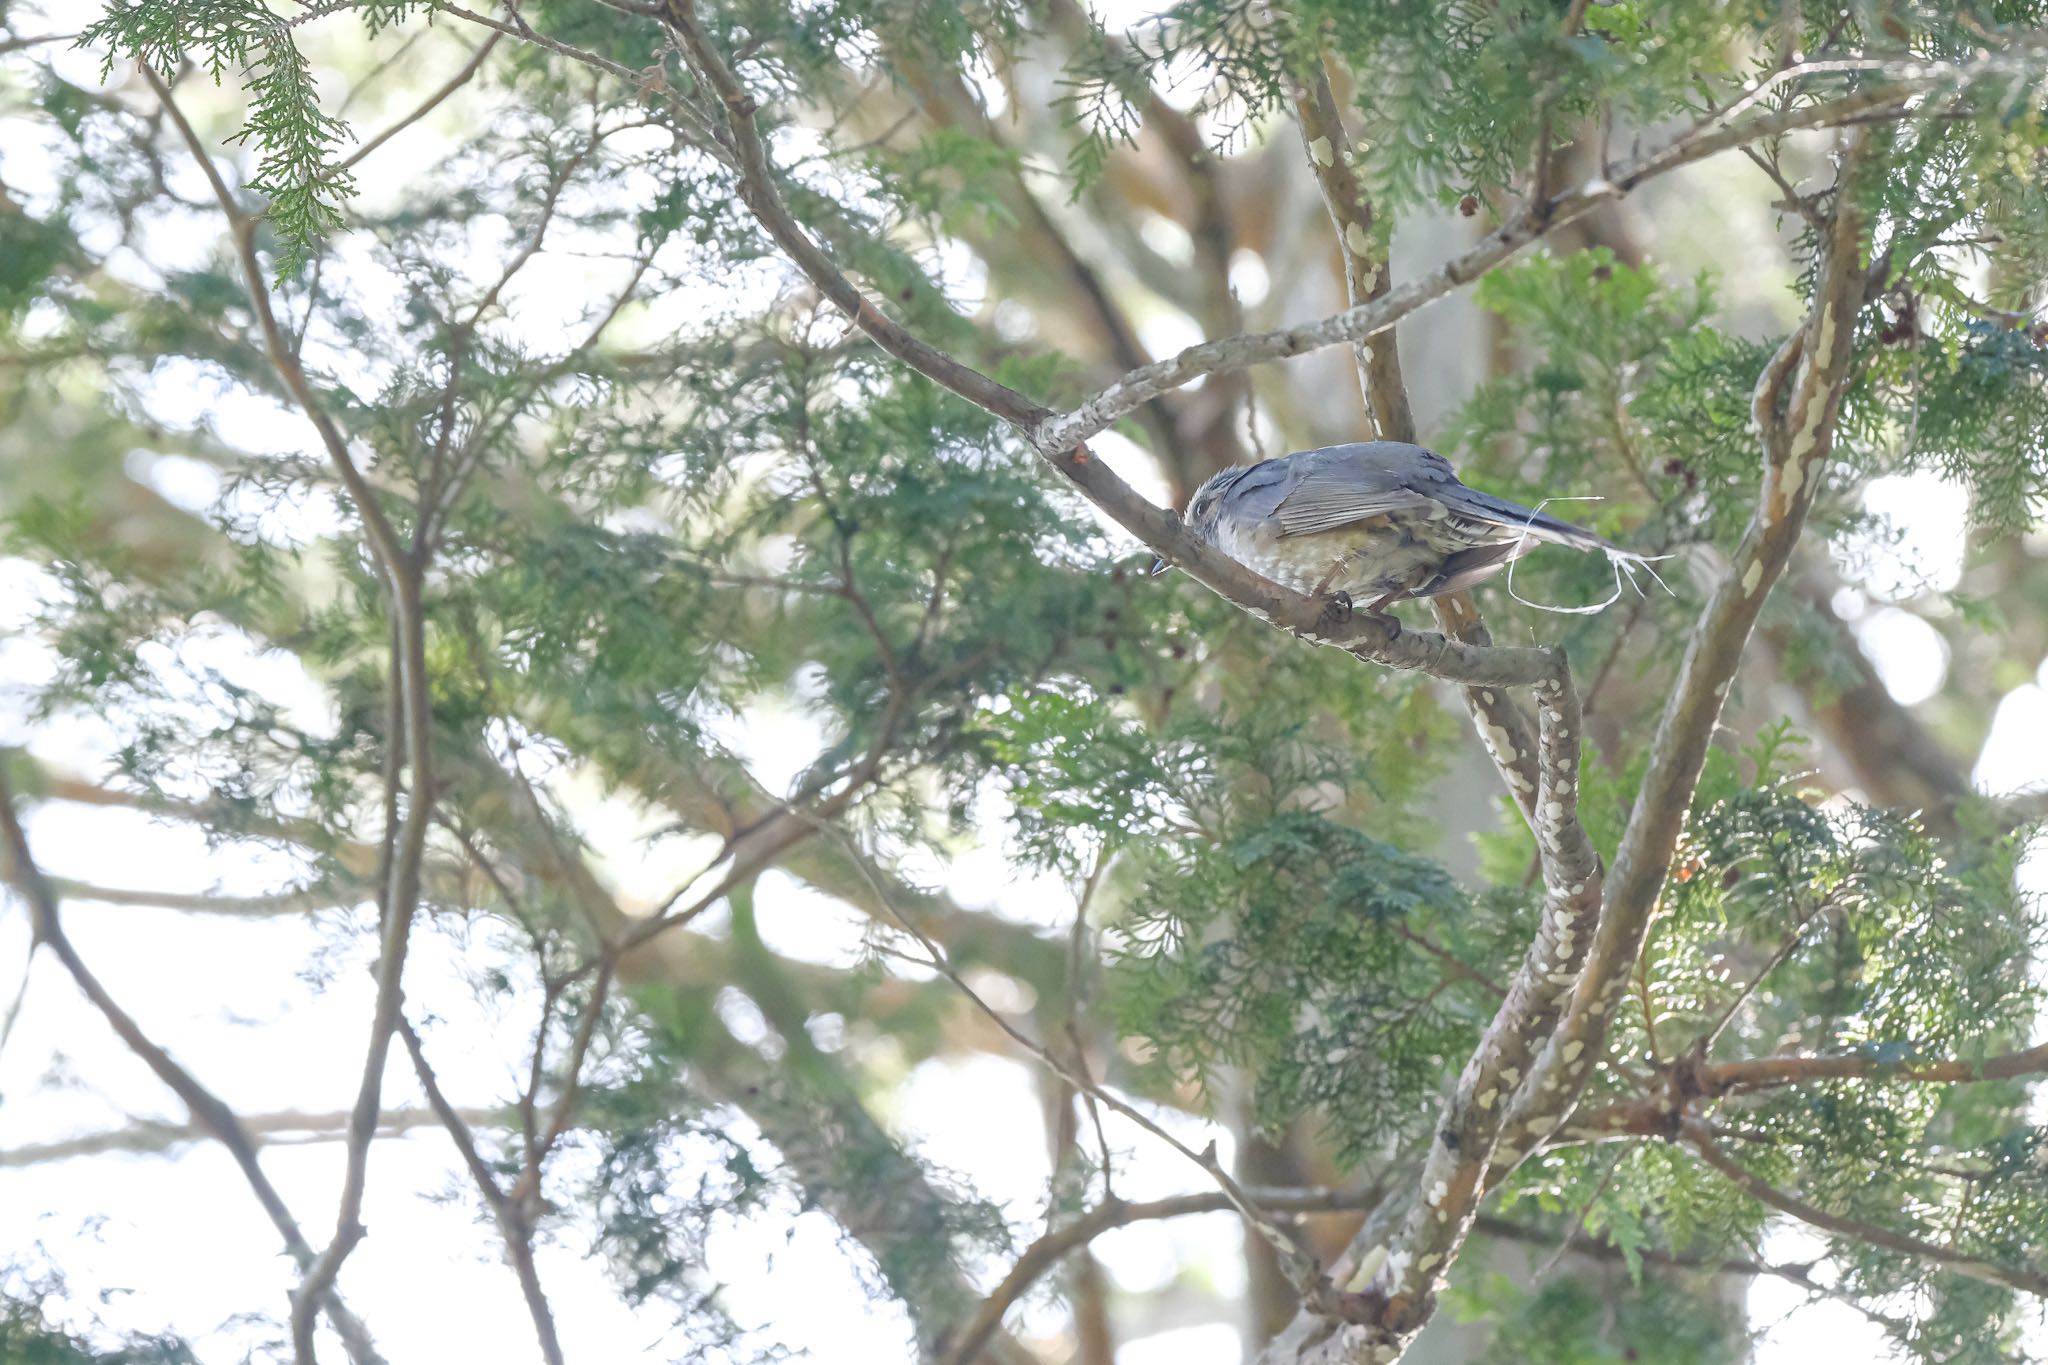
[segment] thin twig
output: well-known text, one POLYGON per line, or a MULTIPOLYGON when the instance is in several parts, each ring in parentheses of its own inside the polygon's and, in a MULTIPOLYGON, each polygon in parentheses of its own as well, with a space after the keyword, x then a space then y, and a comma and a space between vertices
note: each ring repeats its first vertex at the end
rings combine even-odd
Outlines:
POLYGON ((1443 966, 1452 975, 1479 986, 1497 999, 1505 998, 1508 993, 1507 988, 1422 934, 1397 921, 1389 921, 1396 935, 1417 946, 1443 966))
MULTIPOLYGON (((1077 894, 1074 922, 1069 937, 1066 965, 1067 983, 1067 1006, 1063 1026, 1074 1055, 1075 1068, 1092 1083, 1079 1022, 1079 1017, 1086 993, 1084 961, 1093 961, 1088 951, 1088 917, 1090 905, 1110 861, 1110 851, 1106 843, 1097 855, 1077 894)), ((1100 1152, 1104 1199, 1115 1199, 1112 1152, 1097 1100, 1089 1089, 1081 1089, 1079 1093, 1094 1128, 1100 1152)))
POLYGON ((76 33, 61 33, 11 37, 0 40, 0 56, 34 47, 52 43, 73 41, 80 35, 76 33))
POLYGON ((2048 1273, 2025 1267, 2004 1266, 1968 1256, 1915 1236, 1829 1212, 1773 1186, 1726 1155, 1698 1121, 1687 1121, 1683 1131, 1685 1143, 1700 1159, 1758 1202, 1818 1229, 1857 1242, 1910 1255, 1961 1275, 2039 1297, 2048 1297, 2048 1273))
MULTIPOLYGON (((1708 1028, 1691 1044, 1690 1053, 1703 1059, 1746 1002, 1772 973, 1792 956, 1804 941, 1806 929, 1833 906, 1832 897, 1822 896, 1811 908, 1805 909, 1774 953, 1744 984, 1725 1005, 1708 1028)), ((1795 890, 1793 899, 1799 899, 1795 890)))
MULTIPOLYGON (((1057 1262, 1108 1231, 1131 1224, 1234 1209, 1231 1199, 1224 1192, 1205 1192, 1136 1203, 1110 1198, 1060 1228, 1052 1229, 1029 1246, 948 1345, 939 1365, 970 1365, 987 1339, 1000 1327, 1003 1316, 1057 1262)), ((1374 1186, 1362 1189, 1242 1187, 1242 1192, 1267 1215, 1352 1212, 1376 1206, 1384 1197, 1384 1189, 1374 1186)))
POLYGON ((345 173, 361 162, 388 141, 424 118, 473 79, 504 35, 494 31, 488 35, 465 64, 446 82, 405 115, 364 142, 352 153, 338 164, 336 172, 345 173))
MULTIPOLYGON (((1142 1128, 1203 1170, 1217 1184, 1230 1205, 1272 1242, 1291 1281, 1306 1300, 1320 1298, 1317 1271, 1303 1250, 1283 1229, 1257 1210, 1236 1181, 1216 1159, 1214 1142, 1198 1153, 1153 1119, 1084 1073, 1076 1071, 1046 1047, 1023 1034, 1006 1017, 983 999, 954 967, 946 951, 894 903, 876 880, 870 889, 892 919, 918 944, 926 956, 919 964, 944 976, 987 1018, 1016 1045, 1066 1083, 1087 1094, 1142 1128)), ((841 830, 821 825, 820 829, 847 844, 850 853, 857 853, 841 830)), ((855 856, 854 863, 864 869, 866 864, 855 856)))
POLYGON ((1594 1190, 1586 1199, 1573 1219, 1571 1226, 1550 1256, 1533 1273, 1529 1281, 1532 1288, 1548 1279, 1565 1256, 1572 1251, 1584 1233, 1586 1220, 1595 1205, 1611 1184, 1620 1166, 1621 1154, 1617 1154, 1610 1158, 1601 1180, 1594 1190))
MULTIPOLYGON (((360 1214, 390 1041, 399 1017, 402 972, 419 899, 422 864, 435 793, 432 759, 432 704, 427 676, 421 564, 403 545, 349 451, 347 440, 326 411, 278 323, 255 249, 255 220, 240 209, 163 80, 145 64, 141 70, 211 185, 228 225, 270 363, 314 429, 356 506, 387 588, 398 645, 393 661, 402 701, 410 797, 381 894, 382 921, 370 1037, 358 1090, 334 1237, 304 1276, 293 1306, 292 1331, 297 1365, 315 1365, 311 1318, 364 1232, 360 1214)), ((387 808, 396 784, 394 772, 387 787, 387 808)), ((387 734, 386 745, 396 745, 399 737, 387 734)))
MULTIPOLYGON (((16 812, 13 788, 0 764, 0 851, 5 851, 7 878, 28 902, 36 944, 49 949, 117 1035, 186 1106, 194 1121, 226 1148, 284 1241, 286 1250, 303 1271, 315 1264, 316 1256, 282 1198, 260 1166, 256 1144, 233 1111, 152 1040, 108 992, 83 961, 62 925, 57 898, 36 864, 16 812)), ((365 1326, 345 1308, 330 1282, 303 1300, 324 1312, 357 1365, 383 1365, 365 1326)))
POLYGON ((452 1140, 481 1195, 500 1227, 501 1236, 535 1328, 538 1345, 546 1365, 565 1365, 551 1306, 543 1293, 533 1255, 533 1220, 527 1205, 503 1192, 487 1162, 483 1158, 465 1120, 443 1093, 417 1033, 402 1016, 397 1028, 429 1104, 452 1140))

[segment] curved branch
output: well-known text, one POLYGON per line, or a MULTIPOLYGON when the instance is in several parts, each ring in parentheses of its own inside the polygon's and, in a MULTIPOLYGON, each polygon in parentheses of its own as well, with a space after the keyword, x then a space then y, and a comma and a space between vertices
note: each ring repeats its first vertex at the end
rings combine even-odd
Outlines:
POLYGON ((1697 1121, 1687 1121, 1683 1131, 1683 1141, 1701 1160, 1759 1203, 1832 1235, 1916 1257, 1954 1273, 2038 1297, 2048 1297, 2048 1273, 2021 1267, 2000 1266, 1910 1235, 1832 1213, 1773 1186, 1726 1155, 1713 1140, 1709 1130, 1697 1121))
POLYGON ((1845 126, 1906 113, 1915 98, 1948 81, 1966 81, 2003 66, 1989 60, 1956 67, 1735 124, 1720 115, 1703 120, 1659 151, 1525 208, 1477 243, 1429 275, 1393 289, 1378 298, 1311 323, 1204 342, 1127 375, 1072 410, 1039 423, 1030 433, 1033 444, 1048 455, 1065 450, 1108 428, 1136 406, 1208 374, 1286 358, 1376 335, 1411 313, 1479 277, 1552 230, 1623 197, 1653 178, 1725 151, 1793 131, 1845 126))
MULTIPOLYGON (((939 1365, 969 1365, 998 1328, 1006 1312, 1062 1258, 1082 1248, 1106 1232, 1138 1222, 1167 1219, 1203 1213, 1233 1211, 1234 1206, 1222 1191, 1208 1191, 1139 1202, 1110 1199, 1062 1226, 1047 1232, 1023 1251, 1006 1275, 947 1344, 939 1365)), ((1244 1187, 1243 1193, 1266 1214, 1347 1212, 1371 1208, 1380 1202, 1385 1191, 1376 1186, 1362 1189, 1244 1187)))
MULTIPOLYGON (((30 909, 36 946, 47 946, 115 1033, 187 1107, 194 1122, 226 1148, 282 1238, 287 1251, 303 1271, 315 1263, 315 1255, 282 1198, 260 1166, 256 1142, 232 1110, 154 1042, 110 994, 84 962, 62 926, 58 899, 35 862, 15 809, 13 788, 0 764, 0 850, 5 852, 7 878, 22 894, 30 909)), ((305 1300, 309 1307, 324 1311, 356 1365, 383 1365, 366 1328, 344 1305, 330 1283, 305 1300)))
MULTIPOLYGON (((275 315, 255 247, 257 220, 239 208, 163 79, 145 64, 142 72, 210 184, 227 222, 269 362, 318 436, 357 509, 387 589, 392 618, 394 669, 411 795, 387 865, 388 880, 381 893, 382 924, 371 1030, 351 1124, 344 1184, 333 1238, 306 1272, 293 1302, 292 1331, 298 1365, 314 1365, 311 1316, 333 1285, 342 1264, 365 1233, 360 1220, 370 1145, 376 1128, 391 1037, 399 1019, 403 968, 420 896, 421 870, 435 792, 432 757, 432 703, 427 675, 421 556, 405 546, 350 452, 347 439, 323 405, 275 315)), ((387 812, 396 805, 396 763, 387 766, 387 812)), ((385 744, 396 746, 401 737, 391 733, 385 744)))

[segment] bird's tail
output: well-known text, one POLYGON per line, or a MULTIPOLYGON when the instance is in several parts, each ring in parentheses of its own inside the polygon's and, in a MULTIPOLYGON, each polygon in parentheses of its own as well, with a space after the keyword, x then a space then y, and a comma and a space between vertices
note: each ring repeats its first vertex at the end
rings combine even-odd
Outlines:
MULTIPOLYGON (((1548 499, 1533 509, 1485 494, 1478 495, 1503 525, 1514 529, 1523 541, 1540 541, 1603 554, 1614 568, 1616 579, 1615 596, 1590 608, 1542 607, 1565 614, 1581 614, 1602 609, 1620 596, 1623 577, 1641 594, 1635 575, 1639 568, 1670 595, 1673 591, 1652 566, 1669 555, 1648 556, 1619 547, 1591 530, 1549 515, 1543 509, 1549 502, 1580 499, 1548 499)), ((1509 562, 1509 594, 1531 606, 1542 606, 1521 597, 1513 591, 1513 562, 1509 562)), ((1519 548, 1508 557, 1511 561, 1527 551, 1519 548)))
POLYGON ((1589 529, 1548 514, 1544 509, 1552 502, 1590 500, 1595 498, 1546 498, 1538 508, 1529 508, 1508 500, 1473 490, 1473 500, 1479 513, 1502 528, 1531 541, 1556 544, 1584 551, 1601 553, 1611 559, 1638 566, 1654 562, 1667 556, 1648 556, 1620 547, 1589 529))
MULTIPOLYGON (((1585 551, 1594 551, 1640 559, 1589 529, 1547 514, 1542 507, 1531 508, 1475 490, 1474 501, 1483 515, 1504 529, 1537 541, 1562 545, 1585 551)), ((1551 502, 1576 499, 1545 499, 1545 507, 1551 502)))

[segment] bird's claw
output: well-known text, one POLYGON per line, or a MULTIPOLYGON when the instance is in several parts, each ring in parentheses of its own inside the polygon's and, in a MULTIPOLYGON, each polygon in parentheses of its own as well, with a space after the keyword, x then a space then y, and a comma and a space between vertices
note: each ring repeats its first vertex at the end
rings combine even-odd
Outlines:
POLYGON ((1346 625, 1354 616, 1354 603, 1349 593, 1340 589, 1329 593, 1323 600, 1318 620, 1319 627, 1327 629, 1346 625))

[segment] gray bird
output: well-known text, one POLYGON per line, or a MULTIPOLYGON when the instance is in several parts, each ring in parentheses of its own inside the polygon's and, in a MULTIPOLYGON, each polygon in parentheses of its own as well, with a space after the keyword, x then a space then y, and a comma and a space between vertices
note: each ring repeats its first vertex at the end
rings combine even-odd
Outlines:
POLYGON ((1625 566, 1646 562, 1583 528, 1464 485, 1443 457, 1416 444, 1379 441, 1330 446, 1224 470, 1205 482, 1189 500, 1184 519, 1189 530, 1219 550, 1269 578, 1315 596, 1334 591, 1377 615, 1395 602, 1457 591, 1483 581, 1543 541, 1601 553, 1625 566))

